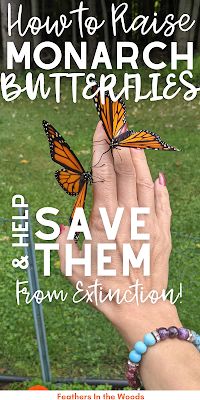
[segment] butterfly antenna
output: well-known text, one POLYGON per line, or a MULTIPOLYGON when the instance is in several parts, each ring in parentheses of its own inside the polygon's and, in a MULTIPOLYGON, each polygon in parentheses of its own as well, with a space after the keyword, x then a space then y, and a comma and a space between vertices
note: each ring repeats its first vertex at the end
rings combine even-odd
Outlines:
POLYGON ((101 139, 103 140, 94 141, 94 143, 100 143, 106 141, 107 144, 109 144, 107 140, 105 139, 101 139))
POLYGON ((100 168, 104 166, 106 164, 104 163, 99 166, 96 166, 96 168, 100 168))
MULTIPOLYGON (((94 179, 92 183, 94 184, 95 183, 104 182, 105 180, 100 176, 94 176, 93 174, 93 178, 100 179, 100 180, 95 182, 94 179)), ((102 164, 101 167, 104 165, 106 164, 102 164)))
POLYGON ((107 151, 103 152, 98 162, 94 165, 92 165, 92 168, 96 167, 99 163, 101 160, 103 156, 104 155, 110 151, 110 147, 107 151))
POLYGON ((93 184, 100 183, 102 183, 106 181, 102 179, 102 180, 97 181, 93 181, 93 184))

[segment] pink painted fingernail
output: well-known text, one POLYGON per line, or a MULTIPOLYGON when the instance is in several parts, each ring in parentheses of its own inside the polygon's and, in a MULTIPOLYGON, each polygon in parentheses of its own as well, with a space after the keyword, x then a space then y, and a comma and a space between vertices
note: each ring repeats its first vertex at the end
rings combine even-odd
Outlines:
POLYGON ((166 186, 166 179, 164 173, 160 172, 159 175, 159 181, 160 185, 165 186, 166 186))
POLYGON ((65 227, 62 223, 60 226, 60 234, 62 234, 65 229, 65 227))

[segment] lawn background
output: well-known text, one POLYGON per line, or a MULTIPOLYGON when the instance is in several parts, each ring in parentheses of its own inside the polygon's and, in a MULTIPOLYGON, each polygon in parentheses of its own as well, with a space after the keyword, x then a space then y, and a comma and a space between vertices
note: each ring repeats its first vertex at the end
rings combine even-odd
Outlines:
MULTIPOLYGON (((7 218, 8 222, 1 220, 0 229, 0 315, 1 321, 0 374, 30 376, 40 376, 40 368, 33 322, 31 305, 16 305, 15 296, 15 283, 17 279, 26 280, 26 272, 13 269, 11 262, 14 257, 22 254, 11 247, 11 219, 12 214, 11 201, 12 195, 19 193, 26 197, 30 205, 34 232, 40 228, 34 218, 36 211, 45 206, 56 207, 61 211, 55 220, 66 224, 74 200, 64 193, 54 178, 54 171, 59 167, 51 161, 49 154, 49 146, 41 124, 43 118, 53 124, 64 137, 78 156, 86 170, 90 168, 92 136, 98 119, 93 102, 82 99, 79 91, 79 99, 77 104, 73 104, 70 98, 70 93, 63 98, 61 104, 56 104, 52 94, 46 101, 39 99, 31 101, 24 95, 14 102, 7 103, 1 99, 0 117, 1 163, 0 194, 0 217, 7 218)), ((147 100, 136 104, 130 99, 126 104, 129 127, 133 129, 148 129, 159 133, 165 141, 182 149, 179 153, 146 151, 154 179, 163 170, 167 177, 167 184, 170 194, 173 217, 172 229, 173 241, 173 251, 170 263, 170 273, 169 286, 178 290, 180 281, 183 282, 183 301, 177 304, 183 325, 200 331, 199 309, 200 269, 199 263, 200 245, 199 220, 200 196, 199 198, 200 136, 199 97, 191 102, 184 101, 183 92, 173 100, 152 103, 147 100)), ((69 301, 65 303, 55 302, 51 304, 44 302, 44 311, 51 368, 53 377, 76 377, 123 378, 124 362, 127 356, 126 347, 116 331, 104 317, 85 304, 75 305, 69 301)), ((40 285, 42 290, 64 289, 72 294, 73 290, 69 283, 60 275, 58 257, 55 251, 52 260, 52 270, 51 277, 47 278, 42 277, 43 265, 43 258, 39 251, 37 257, 40 285)), ((91 205, 91 189, 89 188, 86 210, 88 216, 91 205)), ((147 71, 143 70, 142 74, 146 77, 147 71)), ((145 77, 144 88, 148 86, 145 77)), ((199 58, 195 63, 199 66, 199 58)))

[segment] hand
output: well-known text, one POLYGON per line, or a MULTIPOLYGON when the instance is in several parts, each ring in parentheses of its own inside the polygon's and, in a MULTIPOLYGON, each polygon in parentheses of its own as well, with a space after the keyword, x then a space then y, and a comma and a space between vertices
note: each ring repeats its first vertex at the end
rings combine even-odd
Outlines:
MULTIPOLYGON (((171 242, 170 227, 171 213, 169 197, 164 176, 161 172, 155 182, 153 182, 144 151, 124 148, 118 150, 114 148, 113 157, 110 150, 102 156, 108 149, 107 138, 101 123, 99 121, 94 137, 93 166, 93 205, 89 224, 92 237, 92 252, 93 268, 91 277, 85 277, 81 266, 73 266, 73 275, 70 279, 74 285, 81 279, 86 290, 98 278, 102 285, 104 293, 108 293, 109 289, 113 291, 119 288, 122 294, 138 279, 143 286, 143 293, 147 294, 153 289, 159 293, 168 286, 168 265, 171 248, 171 242), (130 207, 150 207, 150 214, 141 217, 145 222, 145 232, 150 234, 151 262, 151 276, 143 277, 143 267, 138 270, 130 268, 130 276, 124 277, 121 272, 122 260, 122 243, 130 243, 130 207), (96 270, 96 248, 98 243, 107 243, 107 239, 99 212, 99 207, 105 207, 109 217, 112 222, 118 207, 124 207, 124 212, 116 240, 117 250, 112 252, 112 264, 106 267, 116 269, 117 277, 97 277, 96 270)), ((116 304, 115 300, 107 301, 102 304, 98 304, 97 308, 115 325, 122 335, 130 348, 136 340, 141 339, 145 333, 161 326, 181 325, 175 307, 168 302, 160 301, 153 305, 149 300, 143 304, 129 303, 116 304)), ((65 245, 69 227, 65 227, 57 240, 60 246, 59 252, 62 273, 65 269, 65 245)), ((82 252, 74 242, 73 245, 73 257, 83 257, 82 252)), ((141 241, 132 241, 131 245, 136 256, 141 246, 141 241)))

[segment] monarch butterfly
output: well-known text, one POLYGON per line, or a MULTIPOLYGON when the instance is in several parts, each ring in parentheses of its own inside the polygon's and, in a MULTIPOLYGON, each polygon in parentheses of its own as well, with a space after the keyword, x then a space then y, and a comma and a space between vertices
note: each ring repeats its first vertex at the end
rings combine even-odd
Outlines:
MULTIPOLYGON (((53 161, 59 164, 64 167, 62 170, 55 171, 55 176, 59 184, 65 192, 71 196, 78 196, 76 200, 70 217, 69 222, 71 224, 76 208, 80 207, 84 208, 87 190, 88 183, 92 183, 92 176, 91 172, 85 172, 84 168, 70 147, 56 129, 50 124, 46 121, 43 121, 43 127, 47 136, 49 142, 50 148, 50 154, 53 161)), ((78 234, 76 234, 75 240, 79 239, 78 238, 78 234)))
POLYGON ((121 98, 114 102, 112 101, 108 92, 105 93, 105 105, 101 101, 100 89, 96 81, 91 90, 94 95, 94 101, 99 117, 103 124, 103 126, 109 141, 109 150, 113 151, 112 150, 117 147, 127 147, 139 149, 149 149, 160 150, 177 151, 178 149, 165 143, 156 133, 145 130, 141 130, 137 132, 133 131, 127 131, 122 133, 122 129, 126 122, 126 108, 125 104, 121 98))

